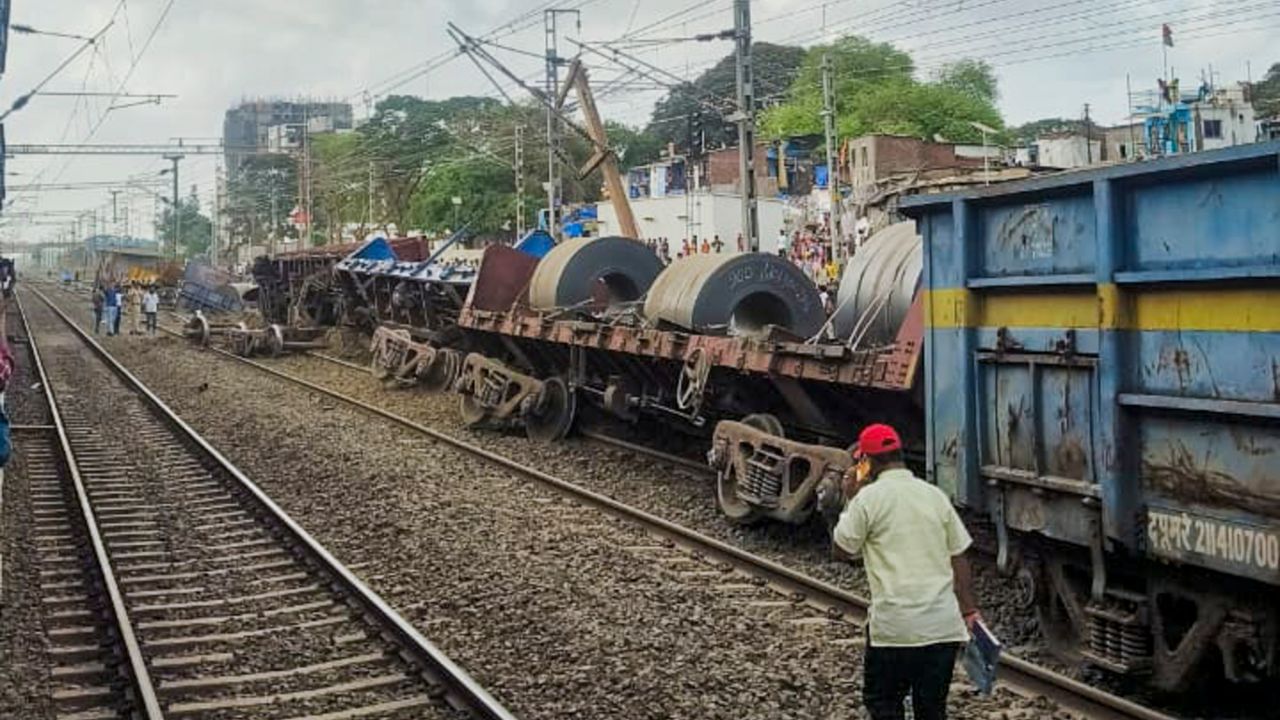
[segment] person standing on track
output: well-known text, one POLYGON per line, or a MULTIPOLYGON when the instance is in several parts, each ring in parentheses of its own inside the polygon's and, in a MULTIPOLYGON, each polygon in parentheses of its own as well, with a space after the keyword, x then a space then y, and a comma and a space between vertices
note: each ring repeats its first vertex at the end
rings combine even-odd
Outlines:
POLYGON ((130 335, 142 335, 140 323, 141 289, 136 282, 130 284, 126 296, 126 306, 130 321, 130 335))
POLYGON ((945 492, 915 476, 904 464, 901 439, 890 425, 874 424, 862 430, 855 453, 856 465, 845 478, 844 495, 846 506, 833 531, 834 543, 846 554, 863 557, 871 591, 867 643, 864 659, 863 701, 872 720, 900 720, 905 717, 904 701, 910 694, 915 720, 943 720, 955 661, 961 645, 968 640, 968 628, 980 617, 972 590, 970 568, 964 554, 972 540, 945 492))
POLYGON ((159 298, 154 285, 150 285, 142 297, 142 309, 145 315, 146 321, 146 331, 151 336, 155 336, 157 332, 157 321, 159 298))
POLYGON ((118 286, 113 284, 107 287, 104 292, 105 321, 107 328, 107 336, 113 336, 117 332, 120 296, 119 295, 118 286))
POLYGON ((96 284, 92 294, 92 306, 94 318, 94 334, 100 334, 105 308, 106 294, 101 284, 96 284))

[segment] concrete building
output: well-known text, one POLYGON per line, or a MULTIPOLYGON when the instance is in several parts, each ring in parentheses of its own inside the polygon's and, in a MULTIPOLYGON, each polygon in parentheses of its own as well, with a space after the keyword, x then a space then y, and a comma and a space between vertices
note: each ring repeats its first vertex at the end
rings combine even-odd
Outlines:
POLYGON ((227 148, 225 159, 228 173, 232 177, 251 153, 237 150, 250 147, 253 152, 286 152, 294 148, 289 143, 301 145, 302 129, 305 125, 311 133, 346 131, 354 128, 354 116, 351 104, 331 101, 265 99, 247 101, 227 111, 224 120, 223 141, 227 148))
POLYGON ((1152 157, 1216 149, 1257 142, 1259 138, 1259 128, 1252 103, 1248 83, 1238 83, 1223 88, 1204 82, 1193 91, 1182 92, 1176 79, 1158 89, 1138 92, 1132 98, 1136 116, 1142 119, 1144 148, 1147 155, 1152 157))
POLYGON ((1102 161, 1110 163, 1121 163, 1146 158, 1146 153, 1143 138, 1143 126, 1141 122, 1118 125, 1100 129, 1102 136, 1102 161))
POLYGON ((852 189, 852 198, 855 204, 865 204, 880 194, 884 187, 905 182, 916 182, 935 176, 982 170, 984 162, 981 152, 958 153, 955 144, 929 142, 913 137, 874 134, 848 140, 841 151, 841 173, 852 189))
MULTIPOLYGON (((672 257, 676 255, 684 238, 696 235, 699 239, 719 236, 726 252, 736 251, 736 239, 742 228, 741 198, 738 194, 701 190, 688 195, 632 198, 631 204, 642 239, 667 238, 671 244, 672 257)), ((784 224, 786 204, 778 198, 759 198, 757 204, 761 251, 775 252, 777 237, 784 224)), ((600 203, 598 207, 598 233, 602 236, 621 234, 620 227, 612 203, 600 203)))
POLYGON ((1196 128, 1197 150, 1209 150, 1256 142, 1258 138, 1254 109, 1249 97, 1248 85, 1243 82, 1230 87, 1209 89, 1191 108, 1196 128))
POLYGON ((1082 135, 1071 133, 1041 137, 1034 142, 1035 150, 1035 165, 1041 168, 1064 170, 1085 167, 1089 165, 1102 162, 1103 141, 1099 139, 1089 139, 1082 135))

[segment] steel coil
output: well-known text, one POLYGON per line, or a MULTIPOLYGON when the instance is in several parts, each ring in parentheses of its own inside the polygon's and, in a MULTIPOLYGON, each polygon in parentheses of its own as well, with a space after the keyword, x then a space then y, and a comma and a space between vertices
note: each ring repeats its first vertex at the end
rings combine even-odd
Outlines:
POLYGON ((653 251, 641 242, 624 237, 573 238, 556 246, 538 263, 529 285, 529 302, 532 308, 543 310, 579 305, 591 301, 601 306, 638 300, 643 296, 663 268, 662 264, 653 251))
POLYGON ((908 221, 892 225, 872 235, 850 260, 844 272, 837 295, 837 307, 832 323, 834 334, 843 341, 872 346, 893 343, 919 286, 922 270, 922 238, 917 234, 914 222, 908 221))
POLYGON ((805 338, 817 335, 826 319, 817 287, 794 264, 779 256, 763 253, 728 254, 697 255, 676 261, 661 274, 650 289, 644 310, 646 318, 655 323, 664 323, 700 333, 712 334, 759 335, 774 326, 805 338))

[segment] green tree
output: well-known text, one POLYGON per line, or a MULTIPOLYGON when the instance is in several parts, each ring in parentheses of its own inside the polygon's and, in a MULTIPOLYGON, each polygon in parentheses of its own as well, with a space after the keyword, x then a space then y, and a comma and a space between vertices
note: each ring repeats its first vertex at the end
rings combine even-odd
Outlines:
POLYGON ((842 138, 872 133, 899 134, 931 140, 938 136, 954 142, 977 142, 982 134, 970 124, 974 121, 999 129, 1004 123, 994 103, 998 93, 992 69, 983 62, 964 61, 945 67, 931 83, 914 79, 914 63, 910 55, 886 43, 879 43, 855 36, 847 36, 830 45, 816 46, 810 49, 784 102, 767 110, 760 120, 764 136, 776 138, 822 134, 822 57, 830 56, 837 107, 837 131, 842 138))
POLYGON ((1085 134, 1086 126, 1082 119, 1064 118, 1044 118, 1010 128, 1007 133, 1013 141, 1024 144, 1032 142, 1046 134, 1057 133, 1072 133, 1085 134))
POLYGON ((999 100, 998 82, 991 64, 981 60, 965 59, 944 66, 935 74, 934 83, 939 86, 960 92, 976 100, 992 104, 999 100))
POLYGON ((211 246, 213 236, 211 219, 201 212, 200 203, 193 186, 190 196, 184 199, 179 199, 177 216, 178 226, 174 226, 174 211, 171 203, 166 205, 161 217, 156 226, 156 232, 161 241, 163 247, 170 248, 174 246, 175 230, 178 234, 180 252, 183 257, 193 257, 206 254, 211 246))
POLYGON ((1261 81, 1253 84, 1253 102, 1259 117, 1267 117, 1280 116, 1280 61, 1271 65, 1261 81))
POLYGON ((441 101, 427 100, 410 96, 391 96, 380 102, 373 116, 359 130, 367 156, 373 164, 377 189, 385 204, 385 220, 396 223, 402 229, 407 227, 413 198, 432 164, 448 157, 456 146, 453 124, 500 107, 498 101, 489 98, 471 97, 455 97, 441 101))
POLYGON ((512 228, 514 223, 515 200, 511 167, 483 158, 478 159, 441 164, 429 171, 413 201, 411 215, 414 226, 430 232, 441 233, 447 230, 456 230, 467 224, 471 233, 493 233, 512 228), (461 204, 454 204, 454 198, 458 198, 461 204))
POLYGON ((228 181, 228 202, 225 211, 229 230, 233 237, 246 239, 252 243, 263 243, 274 230, 276 237, 289 236, 293 231, 288 222, 289 213, 298 203, 298 167, 296 158, 286 155, 257 155, 249 158, 228 181))
POLYGON ((313 223, 316 228, 323 228, 327 242, 336 243, 341 241, 344 227, 349 223, 357 223, 360 227, 355 233, 356 237, 364 237, 373 227, 375 221, 370 212, 370 181, 373 162, 367 156, 362 136, 356 133, 318 135, 311 139, 313 223))
POLYGON ((665 144, 661 138, 642 128, 635 128, 620 122, 610 121, 605 122, 609 145, 617 152, 619 165, 624 168, 648 164, 658 159, 665 144))

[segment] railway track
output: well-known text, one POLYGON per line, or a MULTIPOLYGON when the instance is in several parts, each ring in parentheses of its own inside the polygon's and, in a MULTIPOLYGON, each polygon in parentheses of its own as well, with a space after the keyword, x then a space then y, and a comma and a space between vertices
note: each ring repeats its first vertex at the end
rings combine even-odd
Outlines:
POLYGON ((31 290, 45 305, 31 305, 31 355, 48 404, 51 426, 39 426, 25 449, 36 510, 35 533, 49 634, 55 714, 68 720, 124 717, 277 718, 514 718, 498 702, 367 587, 43 295, 31 290))
MULTIPOLYGON (((260 362, 211 347, 215 354, 377 416, 548 487, 618 519, 642 527, 665 548, 673 548, 682 554, 721 570, 731 570, 756 583, 767 585, 794 605, 807 605, 818 615, 864 623, 868 604, 864 598, 793 570, 785 566, 534 468, 528 465, 431 428, 387 410, 260 362)), ((1082 717, 1115 720, 1169 720, 1172 716, 1098 689, 1014 656, 1006 655, 1002 658, 1001 680, 1010 690, 1025 696, 1050 698, 1067 711, 1082 717)), ((598 440, 685 465, 691 461, 599 434, 598 440)), ((317 353, 318 357, 363 372, 361 366, 317 353)), ((179 337, 181 332, 169 331, 179 337)))

